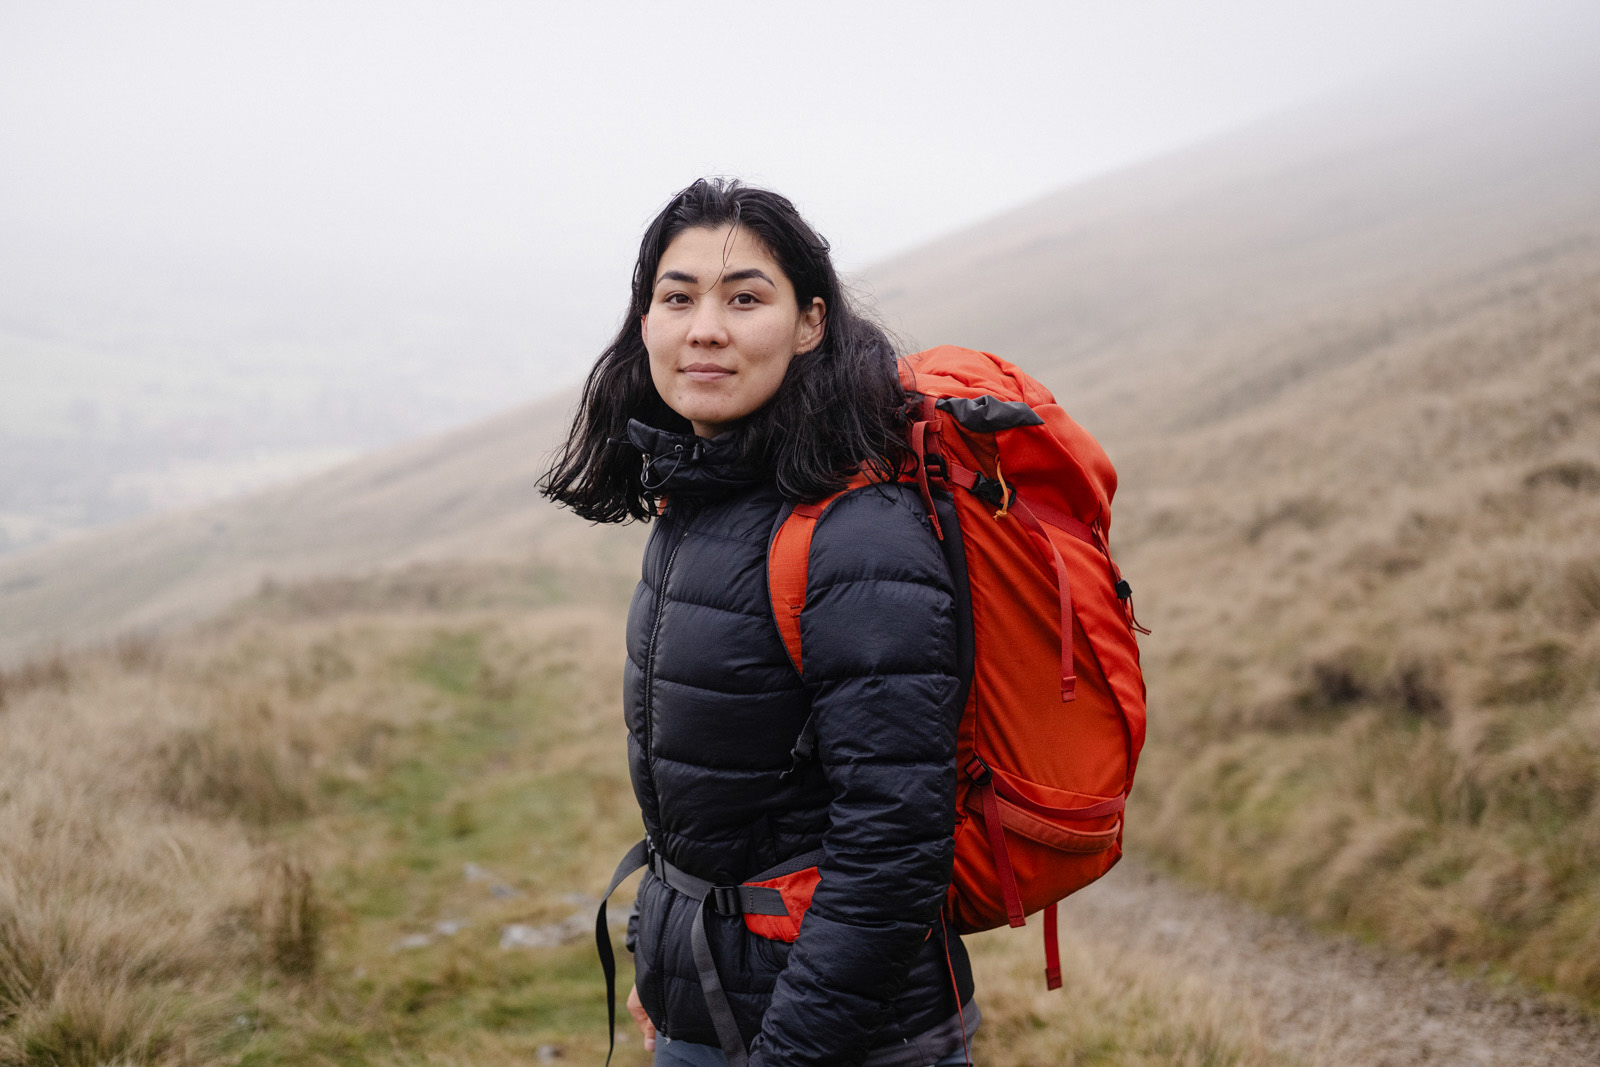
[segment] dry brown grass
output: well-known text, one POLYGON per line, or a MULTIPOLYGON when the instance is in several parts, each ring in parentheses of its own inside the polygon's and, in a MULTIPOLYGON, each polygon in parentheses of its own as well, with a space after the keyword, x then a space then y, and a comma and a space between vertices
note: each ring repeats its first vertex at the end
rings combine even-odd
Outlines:
MULTIPOLYGON (((603 1048, 601 981, 586 934, 586 901, 639 828, 625 773, 619 713, 620 619, 607 611, 430 611, 415 601, 373 612, 389 593, 341 586, 334 606, 325 587, 276 591, 205 630, 163 640, 130 639, 98 651, 57 657, 8 675, 8 702, 0 718, 0 1064, 72 1067, 105 1064, 508 1064, 534 1061, 541 1047, 584 1062, 603 1048), (549 949, 501 949, 500 932, 511 923, 562 932, 549 949)), ((978 1046, 983 1063, 1008 1064, 1269 1064, 1242 1006, 1164 975, 1154 961, 1100 958, 1067 933, 1068 994, 1043 995, 1035 939, 989 935, 976 947, 987 1022, 978 1046)), ((621 1063, 644 1062, 624 1024, 621 1063)))
MULTIPOLYGON (((1250 898, 1460 963, 1498 967, 1585 999, 1600 998, 1600 459, 1600 244, 1575 240, 1563 251, 1434 290, 1429 320, 1395 328, 1348 366, 1311 378, 1265 405, 1212 421, 1130 462, 1122 542, 1144 618, 1157 632, 1145 642, 1153 705, 1151 742, 1129 836, 1180 869, 1250 898)), ((1348 309, 1349 332, 1384 310, 1348 309)))
POLYGON ((433 711, 394 662, 419 631, 401 621, 386 628, 349 631, 251 625, 166 647, 127 640, 104 652, 51 659, 7 674, 8 701, 0 728, 0 1033, 0 1063, 192 1062, 232 1014, 251 983, 303 984, 315 979, 325 945, 324 916, 315 882, 316 848, 288 833, 327 807, 326 793, 343 782, 360 781, 382 765, 385 740, 433 711))
POLYGON ((1240 995, 1170 970, 1165 960, 1142 952, 1126 954, 1078 935, 1068 923, 1062 930, 1063 988, 1046 991, 1035 931, 996 930, 968 939, 984 1021, 973 1049, 975 1063, 1009 1067, 1088 1067, 1105 1063, 1145 1067, 1260 1067, 1291 1062, 1266 1050, 1253 1009, 1240 995))

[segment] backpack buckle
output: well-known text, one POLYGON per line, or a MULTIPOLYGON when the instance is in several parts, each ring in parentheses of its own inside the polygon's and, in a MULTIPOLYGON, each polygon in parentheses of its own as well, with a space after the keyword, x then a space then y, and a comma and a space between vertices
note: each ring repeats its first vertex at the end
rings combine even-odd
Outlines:
POLYGON ((711 886, 710 897, 714 909, 719 915, 731 916, 744 914, 738 886, 725 885, 711 886))
POLYGON ((930 476, 946 481, 948 480, 948 470, 943 454, 936 452, 928 452, 921 457, 923 466, 930 476))
POLYGON ((967 774, 978 786, 985 786, 989 784, 993 776, 992 771, 980 757, 974 755, 968 762, 964 769, 967 774))
POLYGON ((803 735, 790 752, 791 762, 790 767, 779 774, 779 782, 786 782, 798 774, 803 765, 808 762, 813 753, 812 747, 803 735))
POLYGON ((1009 485, 1002 480, 990 478, 980 472, 975 472, 970 492, 991 506, 1003 512, 1007 511, 1015 504, 1017 497, 1017 488, 1013 485, 1009 485))

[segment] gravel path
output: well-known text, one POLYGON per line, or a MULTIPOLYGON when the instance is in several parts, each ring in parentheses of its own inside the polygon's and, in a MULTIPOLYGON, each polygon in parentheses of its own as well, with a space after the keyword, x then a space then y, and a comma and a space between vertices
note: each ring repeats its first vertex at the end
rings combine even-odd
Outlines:
POLYGON ((1063 904, 1062 921, 1087 942, 1145 955, 1177 971, 1231 986, 1254 1011, 1267 1044, 1318 1067, 1411 1067, 1425 1065, 1516 1067, 1597 1067, 1600 1063, 1600 1021, 1522 991, 1508 991, 1455 977, 1436 965, 1341 938, 1328 938, 1293 920, 1265 915, 1230 899, 1172 881, 1128 859, 1108 876, 1063 904))

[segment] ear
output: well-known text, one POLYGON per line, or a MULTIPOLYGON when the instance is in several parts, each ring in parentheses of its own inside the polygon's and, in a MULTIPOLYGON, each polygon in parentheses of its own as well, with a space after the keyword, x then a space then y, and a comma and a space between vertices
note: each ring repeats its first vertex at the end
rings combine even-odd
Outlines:
POLYGON ((641 341, 648 346, 648 314, 640 315, 640 323, 641 341))
POLYGON ((811 306, 801 313, 797 322, 795 355, 808 353, 819 345, 823 337, 826 318, 826 310, 825 303, 821 297, 814 297, 811 306))

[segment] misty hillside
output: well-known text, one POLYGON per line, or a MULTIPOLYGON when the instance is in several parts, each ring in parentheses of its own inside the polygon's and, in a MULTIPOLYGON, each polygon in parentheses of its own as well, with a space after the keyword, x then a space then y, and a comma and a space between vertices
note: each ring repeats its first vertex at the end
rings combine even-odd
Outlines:
POLYGON ((1144 166, 1103 176, 928 246, 870 272, 871 289, 885 318, 917 346, 951 342, 999 352, 1039 371, 1080 419, 1106 438, 1116 457, 1124 440, 1218 418, 1273 399, 1282 387, 1361 358, 1381 342, 1448 311, 1433 304, 1433 289, 1486 277, 1525 260, 1558 256, 1600 232, 1600 75, 1586 57, 1503 57, 1505 67, 1426 74, 1295 112, 1144 166))
POLYGON ((525 296, 532 281, 514 271, 456 270, 445 280, 408 276, 403 268, 357 270, 344 263, 176 251, 154 242, 119 247, 109 235, 94 245, 70 234, 0 223, 0 498, 0 555, 42 545, 79 531, 248 493, 324 470, 360 454, 473 421, 573 379, 581 358, 611 323, 610 301, 566 317, 587 332, 581 338, 531 312, 525 296))
POLYGON ((555 426, 564 419, 571 399, 565 395, 518 409, 449 434, 396 447, 293 484, 197 511, 155 517, 0 560, 0 651, 12 652, 62 641, 90 642, 127 629, 148 630, 202 617, 268 584, 398 567, 429 560, 522 561, 533 555, 573 572, 631 570, 637 563, 632 530, 605 529, 594 532, 539 500, 535 486, 555 426))
MULTIPOLYGON (((1382 365, 1421 358, 1406 347, 1506 289, 1560 278, 1582 290, 1587 253, 1600 226, 1600 78, 1557 67, 1476 89, 1425 78, 1298 112, 1180 154, 1078 186, 871 271, 869 284, 887 321, 916 343, 966 343, 1002 353, 1037 371, 1077 416, 1105 440, 1125 477, 1118 533, 1152 521, 1165 494, 1240 452, 1252 464, 1271 460, 1237 440, 1262 418, 1300 431, 1322 417, 1321 392, 1382 365)), ((130 626, 158 626, 206 614, 271 578, 370 570, 419 560, 590 551, 581 525, 540 505, 532 482, 566 405, 559 399, 364 459, 304 482, 198 512, 157 518, 0 560, 0 653, 13 655, 57 641, 91 641, 130 626)), ((1399 427, 1375 421, 1358 432, 1388 442, 1399 427)), ((1248 512, 1254 498, 1215 506, 1248 512)), ((635 534, 621 530, 603 541, 623 545, 635 534)))

